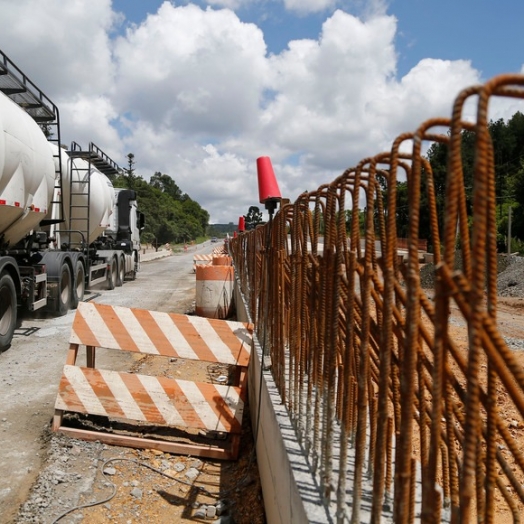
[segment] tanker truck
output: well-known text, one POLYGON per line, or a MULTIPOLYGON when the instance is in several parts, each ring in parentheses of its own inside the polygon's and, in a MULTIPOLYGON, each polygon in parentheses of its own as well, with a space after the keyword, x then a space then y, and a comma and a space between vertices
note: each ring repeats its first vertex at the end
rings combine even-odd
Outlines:
POLYGON ((123 284, 125 279, 135 279, 140 263, 139 231, 143 228, 144 218, 137 208, 136 193, 132 190, 114 188, 108 176, 120 174, 120 168, 94 143, 84 150, 74 141, 68 150, 60 142, 59 112, 56 106, 0 50, 0 351, 9 347, 21 315, 39 311, 61 316, 82 301, 86 289, 101 286, 112 289, 123 284))

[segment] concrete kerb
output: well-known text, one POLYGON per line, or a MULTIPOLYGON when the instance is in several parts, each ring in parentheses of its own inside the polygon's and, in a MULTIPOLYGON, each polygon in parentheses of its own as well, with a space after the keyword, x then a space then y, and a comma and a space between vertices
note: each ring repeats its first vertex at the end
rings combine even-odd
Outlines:
MULTIPOLYGON (((179 249, 179 252, 173 250, 169 248, 162 247, 157 251, 149 249, 151 248, 146 249, 142 248, 140 252, 140 261, 145 262, 176 255, 188 254, 184 251, 179 249)), ((194 245, 188 248, 189 251, 194 251, 206 244, 205 242, 203 243, 194 245)))
POLYGON ((304 523, 321 524, 333 522, 320 498, 320 489, 308 465, 302 450, 297 441, 294 428, 275 384, 270 370, 264 369, 262 373, 262 387, 260 391, 260 365, 262 357, 262 348, 256 339, 254 345, 258 359, 251 359, 248 384, 250 405, 254 426, 257 420, 257 411, 260 407, 260 418, 256 446, 257 460, 263 489, 266 517, 268 524, 304 523), (260 392, 260 405, 257 400, 260 392))
MULTIPOLYGON (((263 493, 267 524, 302 524, 306 522, 317 524, 324 524, 334 522, 322 502, 320 495, 320 488, 297 441, 294 428, 269 369, 259 369, 264 355, 255 333, 253 339, 253 350, 248 372, 248 391, 253 432, 257 431, 258 412, 260 408, 258 433, 255 437, 257 460, 263 493)), ((235 301, 238 321, 251 322, 245 306, 238 282, 235 277, 235 301)))
POLYGON ((149 261, 158 259, 168 257, 173 255, 173 252, 170 250, 162 249, 162 250, 143 253, 140 254, 140 262, 147 262, 149 261))

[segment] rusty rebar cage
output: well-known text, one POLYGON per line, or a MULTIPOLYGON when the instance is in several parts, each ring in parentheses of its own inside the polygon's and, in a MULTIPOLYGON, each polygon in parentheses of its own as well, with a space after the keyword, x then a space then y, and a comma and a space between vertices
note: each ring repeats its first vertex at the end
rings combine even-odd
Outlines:
POLYGON ((299 196, 293 204, 284 200, 270 227, 262 225, 231 240, 230 249, 241 287, 262 346, 271 359, 272 374, 295 426, 297 438, 322 486, 325 505, 332 508, 338 522, 361 522, 362 482, 372 482, 371 522, 379 523, 388 504, 395 522, 495 522, 495 508, 517 523, 524 514, 524 456, 507 424, 496 408, 499 396, 509 399, 519 419, 524 418, 524 373, 497 329, 497 273, 493 150, 488 130, 487 107, 491 96, 524 97, 524 75, 503 75, 459 93, 450 117, 425 121, 415 132, 398 136, 390 151, 362 161, 329 184, 299 196), (422 187, 427 192, 434 245, 435 285, 432 291, 421 287, 418 239, 422 187), (448 143, 448 162, 443 232, 439 225, 431 165, 422 155, 424 142, 448 143), (400 176, 408 182, 410 231, 406 256, 398 257, 396 222, 396 187, 400 176), (472 214, 467 212, 461 153, 461 131, 473 131, 476 135, 472 214), (467 351, 461 351, 450 327, 449 313, 452 306, 459 309, 467 325, 467 351), (477 102, 476 122, 463 121, 463 106, 472 96, 477 102), (363 209, 365 220, 362 238, 358 220, 363 209), (445 126, 450 132, 435 132, 445 126), (415 503, 417 489, 421 502, 415 503))

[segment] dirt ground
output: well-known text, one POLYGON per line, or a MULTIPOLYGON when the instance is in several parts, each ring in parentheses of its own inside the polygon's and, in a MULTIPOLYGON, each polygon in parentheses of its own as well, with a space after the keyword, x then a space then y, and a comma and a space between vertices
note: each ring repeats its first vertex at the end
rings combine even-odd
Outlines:
MULTIPOLYGON (((518 364, 524 368, 524 299, 513 297, 499 297, 497 307, 497 321, 500 332, 509 348, 513 350, 513 354, 518 364)), ((499 393, 497 397, 497 409, 501 419, 507 422, 509 432, 518 445, 519 450, 524 448, 524 420, 502 385, 498 386, 499 393)), ((500 524, 512 524, 514 520, 499 490, 495 490, 495 523, 500 524)), ((510 463, 514 473, 521 485, 524 485, 524 475, 519 468, 513 464, 512 455, 502 440, 497 443, 498 448, 506 460, 510 463)), ((466 335, 465 328, 458 323, 458 316, 454 315, 456 324, 452 329, 454 333, 455 340, 461 340, 466 335)), ((515 495, 511 486, 507 484, 506 488, 511 495, 515 495)), ((481 364, 481 371, 486 369, 485 359, 481 364)), ((466 344, 458 345, 466 352, 466 344)), ((521 503, 520 510, 524 512, 524 507, 521 503)))
MULTIPOLYGON (((497 324, 500 332, 509 348, 512 350, 517 363, 524 367, 524 298, 512 296, 499 296, 497 302, 497 324)), ((499 394, 497 400, 497 409, 502 420, 507 421, 509 433, 516 441, 520 450, 524 448, 524 420, 504 389, 503 386, 499 386, 499 394)), ((467 360, 468 341, 467 326, 463 316, 456 305, 451 305, 449 332, 456 345, 458 350, 462 352, 465 360, 467 360)), ((514 519, 499 490, 495 490, 495 523, 500 524, 514 524, 514 519)), ((524 486, 524 475, 519 468, 513 463, 512 456, 501 438, 496 444, 504 457, 509 462, 514 473, 520 483, 524 486)), ((481 362, 481 370, 485 372, 487 365, 484 357, 481 362)), ((481 377, 481 387, 486 388, 486 377, 481 377)), ((414 454, 419 447, 418 438, 414 444, 414 454)), ((511 486, 507 485, 506 489, 514 496, 511 486)), ((524 513, 524 504, 519 507, 524 513)))
MULTIPOLYGON (((236 461, 211 460, 201 457, 170 454, 154 450, 141 450, 76 439, 52 432, 50 422, 45 429, 41 447, 43 466, 25 502, 14 519, 0 520, 2 524, 103 523, 130 524, 148 522, 152 524, 195 522, 217 522, 223 524, 263 524, 265 520, 263 501, 254 448, 250 414, 248 404, 244 410, 239 456, 236 461)), ((159 367, 158 361, 143 355, 133 354, 130 371, 209 381, 230 373, 227 367, 173 359, 159 367)), ((73 416, 67 425, 91 428, 98 426, 108 429, 108 421, 91 417, 73 416)), ((169 307, 169 312, 191 314, 194 310, 194 291, 169 307)), ((188 435, 181 431, 179 437, 217 445, 224 444, 214 435, 188 435)), ((118 433, 121 429, 118 424, 112 423, 112 430, 118 433)))

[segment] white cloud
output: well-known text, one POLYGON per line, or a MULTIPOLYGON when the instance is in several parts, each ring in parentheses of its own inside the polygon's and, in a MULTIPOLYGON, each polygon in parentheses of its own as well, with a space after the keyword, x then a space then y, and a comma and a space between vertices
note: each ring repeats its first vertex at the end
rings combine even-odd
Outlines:
POLYGON ((118 116, 111 102, 106 96, 90 97, 80 94, 76 96, 69 98, 60 105, 60 110, 63 116, 60 124, 68 129, 74 129, 74 141, 78 143, 82 148, 86 148, 90 142, 93 142, 112 158, 118 158, 120 155, 120 139, 117 131, 111 124, 118 116))
MULTIPOLYGON (((312 13, 316 13, 333 9, 340 3, 348 3, 348 0, 206 0, 205 4, 215 7, 233 9, 245 8, 255 4, 267 4, 271 9, 271 4, 282 4, 284 8, 292 12, 302 15, 306 15, 312 13)), ((355 0, 350 0, 351 4, 355 0)))
POLYGON ((116 15, 111 11, 111 0, 69 0, 65 2, 61 0, 0 0, 0 49, 10 57, 16 57, 16 64, 31 78, 38 78, 39 87, 54 101, 61 97, 80 92, 95 96, 111 87, 113 80, 113 70, 111 60, 109 33, 117 21, 116 15))
MULTIPOLYGON (((91 140, 123 165, 127 152, 135 155, 137 173, 147 179, 157 170, 172 176, 180 188, 210 212, 212 222, 235 222, 252 205, 257 205, 256 157, 270 155, 283 195, 294 200, 300 193, 330 181, 363 158, 389 149, 394 138, 403 131, 414 131, 425 118, 451 115, 451 104, 461 88, 480 82, 479 74, 468 61, 421 60, 402 78, 396 78, 396 18, 384 14, 383 1, 374 2, 374 14, 361 19, 338 9, 324 21, 320 38, 290 41, 287 49, 278 55, 268 55, 263 33, 256 25, 242 22, 231 9, 202 9, 192 4, 178 7, 165 1, 157 12, 116 38, 113 31, 117 22, 109 0, 0 0, 0 46, 60 107, 65 141, 76 140, 85 145, 91 140)), ((335 5, 328 0, 300 2, 312 9, 335 5)))
POLYGON ((361 158, 373 155, 389 148, 395 136, 404 131, 413 131, 423 119, 442 115, 443 109, 450 113, 452 97, 462 87, 478 81, 477 73, 465 62, 424 61, 399 82, 395 77, 396 54, 393 44, 396 28, 396 19, 388 16, 375 17, 365 22, 340 10, 324 23, 319 41, 307 40, 291 42, 288 50, 270 59, 272 75, 272 87, 277 94, 262 115, 264 127, 279 142, 280 160, 284 160, 285 154, 294 155, 302 153, 301 167, 305 175, 302 180, 297 178, 289 182, 294 197, 306 187, 311 190, 310 180, 319 184, 326 181, 326 176, 334 177, 348 167, 356 165, 361 158), (441 90, 433 86, 443 86, 441 90))
POLYGON ((256 0, 207 0, 207 4, 214 7, 219 7, 226 8, 234 10, 241 7, 245 7, 258 1, 256 0))
POLYGON ((256 185, 256 158, 238 155, 229 151, 220 151, 212 144, 198 144, 193 139, 188 140, 178 132, 167 128, 159 129, 140 121, 135 129, 135 132, 126 139, 126 151, 135 153, 137 174, 152 174, 157 171, 171 175, 182 190, 213 214, 214 222, 234 222, 258 201, 256 185))
POLYGON ((118 66, 118 78, 115 91, 118 95, 118 102, 120 111, 129 111, 140 118, 144 118, 156 125, 167 125, 184 132, 205 136, 221 136, 233 132, 242 132, 251 125, 253 117, 257 112, 267 68, 265 57, 266 48, 261 31, 255 25, 242 23, 231 10, 203 10, 193 5, 176 8, 166 2, 160 8, 157 15, 151 16, 139 27, 130 29, 124 37, 118 39, 115 48, 115 55, 118 66))

